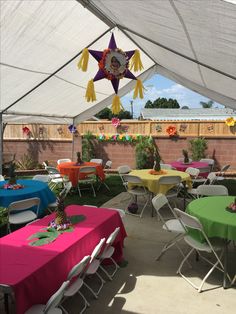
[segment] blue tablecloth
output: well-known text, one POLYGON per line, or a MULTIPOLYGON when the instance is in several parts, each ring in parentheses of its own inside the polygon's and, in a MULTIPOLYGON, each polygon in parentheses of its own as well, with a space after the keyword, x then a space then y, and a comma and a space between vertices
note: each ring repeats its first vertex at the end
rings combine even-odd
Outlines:
POLYGON ((35 180, 17 180, 17 184, 21 184, 25 187, 23 189, 15 190, 3 189, 3 185, 8 182, 4 181, 0 181, 0 206, 5 207, 7 207, 10 203, 28 198, 36 197, 40 198, 40 202, 39 215, 40 217, 43 216, 44 212, 48 205, 48 204, 53 202, 57 199, 56 198, 55 194, 51 191, 47 184, 43 182, 35 180))

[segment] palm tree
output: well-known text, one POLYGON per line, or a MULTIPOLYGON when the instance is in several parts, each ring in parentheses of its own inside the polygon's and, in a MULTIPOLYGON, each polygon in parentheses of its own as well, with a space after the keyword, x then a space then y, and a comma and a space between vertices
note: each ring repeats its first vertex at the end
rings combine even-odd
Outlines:
POLYGON ((210 100, 208 102, 200 101, 200 105, 201 104, 203 108, 212 108, 212 107, 214 103, 214 101, 210 100))

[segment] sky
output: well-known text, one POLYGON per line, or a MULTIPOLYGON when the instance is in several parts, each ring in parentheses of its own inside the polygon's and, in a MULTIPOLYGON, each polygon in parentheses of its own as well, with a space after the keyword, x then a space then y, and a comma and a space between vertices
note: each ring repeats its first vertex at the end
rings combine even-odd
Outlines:
MULTIPOLYGON (((160 97, 176 99, 181 107, 186 106, 190 108, 202 108, 200 101, 208 102, 210 99, 203 96, 188 89, 183 86, 160 75, 154 75, 152 78, 142 83, 145 88, 144 98, 140 99, 138 98, 134 100, 133 99, 133 91, 122 97, 121 100, 123 106, 126 111, 131 111, 131 106, 129 101, 133 100, 133 108, 134 118, 138 118, 140 116, 140 112, 144 107, 146 102, 149 100, 153 101, 160 97)), ((215 102, 214 101, 213 108, 223 108, 225 107, 215 102)))

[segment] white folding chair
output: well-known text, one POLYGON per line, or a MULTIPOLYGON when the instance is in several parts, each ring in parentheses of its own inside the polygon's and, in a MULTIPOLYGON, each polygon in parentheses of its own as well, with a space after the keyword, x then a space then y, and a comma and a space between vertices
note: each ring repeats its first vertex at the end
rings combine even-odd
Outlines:
POLYGON ((50 181, 50 176, 48 175, 42 175, 38 174, 40 175, 36 175, 31 179, 36 180, 47 183, 50 181))
MULTIPOLYGON (((208 185, 212 185, 216 180, 216 174, 213 172, 212 172, 208 174, 207 178, 204 178, 204 182, 200 185, 207 185, 208 182, 208 185)), ((198 192, 197 188, 192 188, 187 190, 187 194, 192 198, 194 198, 194 199, 198 197, 198 192)), ((197 178, 196 180, 195 178, 195 182, 198 182, 197 178)))
POLYGON ((170 170, 173 169, 171 165, 169 164, 160 163, 161 170, 162 169, 170 170))
POLYGON ((5 179, 3 175, 0 175, 0 181, 5 181, 5 179))
POLYGON ((91 159, 90 162, 98 163, 98 164, 102 165, 103 164, 103 160, 102 159, 98 159, 94 158, 96 159, 91 159))
MULTIPOLYGON (((182 158, 178 158, 177 161, 180 162, 184 162, 184 157, 180 157, 182 158)), ((190 158, 189 159, 189 163, 192 163, 193 160, 190 158)))
POLYGON ((29 309, 24 313, 26 314, 56 314, 67 313, 64 308, 62 308, 60 304, 62 300, 64 293, 68 286, 70 282, 71 281, 66 281, 64 282, 63 282, 60 288, 51 296, 46 305, 42 304, 38 304, 34 305, 29 309))
POLYGON ((8 207, 9 216, 8 221, 8 231, 11 232, 10 225, 25 224, 36 219, 37 219, 39 211, 40 199, 36 197, 32 198, 30 198, 18 201, 12 202, 8 207), (32 207, 36 207, 36 214, 32 209, 32 207))
POLYGON ((168 199, 172 199, 177 197, 181 187, 180 185, 181 181, 181 177, 179 176, 163 176, 159 178, 158 185, 166 185, 170 187, 170 188, 166 194, 166 196, 168 199))
POLYGON ((221 185, 201 185, 196 188, 198 197, 205 196, 227 196, 228 194, 228 190, 225 186, 221 185))
POLYGON ((112 161, 110 160, 109 160, 105 163, 104 170, 108 170, 111 169, 112 165, 112 161))
POLYGON ((210 168, 210 172, 212 172, 214 168, 215 163, 214 159, 208 158, 203 158, 199 160, 201 161, 199 162, 203 162, 208 163, 208 164, 210 168))
MULTIPOLYGON (((72 185, 71 181, 67 181, 69 182, 65 182, 65 185, 63 189, 59 194, 59 197, 61 200, 62 196, 64 200, 70 191, 72 187, 72 185)), ((58 201, 55 201, 55 202, 48 204, 48 209, 50 213, 54 212, 58 205, 58 201)))
POLYGON ((45 166, 47 167, 45 168, 49 175, 50 179, 50 181, 48 183, 49 186, 52 191, 53 191, 57 188, 64 188, 65 182, 67 182, 69 180, 66 176, 62 176, 58 170, 57 169, 57 168, 49 166, 45 166))
POLYGON ((98 257, 103 247, 105 242, 105 238, 102 238, 98 244, 97 244, 92 253, 91 256, 88 266, 85 271, 82 278, 83 278, 83 280, 87 277, 85 276, 96 274, 99 279, 101 283, 99 288, 96 292, 84 281, 85 286, 89 289, 96 299, 97 297, 98 299, 98 294, 99 294, 105 282, 106 281, 102 278, 98 272, 101 262, 97 257, 98 257))
POLYGON ((93 193, 93 196, 96 197, 95 188, 94 190, 94 185, 96 182, 96 167, 88 166, 82 166, 84 167, 80 167, 78 174, 78 184, 77 186, 80 198, 82 196, 81 194, 81 190, 88 189, 92 189, 93 193), (88 187, 81 188, 81 185, 87 186, 88 187), (81 176, 82 174, 82 178, 81 176))
POLYGON ((124 210, 122 209, 109 207, 108 209, 106 206, 106 209, 113 210, 117 211, 119 214, 122 220, 123 221, 124 221, 126 214, 124 210))
POLYGON ((120 230, 120 227, 117 227, 110 235, 106 241, 105 247, 102 252, 103 253, 99 254, 97 258, 100 260, 100 269, 105 273, 111 281, 117 271, 120 267, 119 266, 112 257, 113 254, 115 250, 116 249, 112 246, 114 242, 117 237, 120 230), (112 273, 109 273, 101 264, 105 259, 110 259, 114 265, 115 267, 115 268, 112 273))
POLYGON ((225 173, 230 167, 229 163, 228 165, 226 165, 222 166, 222 167, 219 172, 221 174, 217 175, 217 179, 216 177, 217 181, 220 181, 225 179, 224 175, 225 175, 224 171, 225 173))
POLYGON ((166 231, 175 234, 174 238, 173 238, 166 243, 160 253, 156 259, 157 260, 159 260, 164 253, 170 248, 175 245, 178 249, 183 257, 185 257, 185 256, 182 250, 178 244, 178 240, 179 242, 183 238, 186 233, 186 230, 184 226, 181 222, 175 215, 171 206, 168 201, 168 200, 165 195, 161 194, 157 194, 152 200, 152 203, 156 211, 157 215, 160 219, 163 224, 162 228, 166 231), (167 206, 173 216, 173 219, 170 219, 166 221, 161 214, 160 210, 167 206))
POLYGON ((119 166, 117 169, 119 175, 126 190, 128 189, 127 185, 127 181, 126 183, 123 176, 125 174, 128 174, 132 169, 127 165, 121 165, 123 166, 119 166))
POLYGON ((132 197, 133 198, 135 203, 138 203, 138 197, 141 196, 147 199, 142 209, 141 210, 140 214, 135 214, 127 212, 128 213, 131 215, 138 216, 141 218, 142 218, 144 211, 147 206, 150 199, 150 193, 143 185, 142 181, 140 177, 127 174, 124 174, 123 177, 124 181, 127 182, 127 186, 129 184, 127 191, 132 197))
POLYGON ((70 158, 66 158, 64 159, 59 159, 57 160, 57 164, 59 164, 67 162, 71 162, 72 160, 70 158))
MULTIPOLYGON (((207 279, 214 269, 217 269, 224 273, 224 267, 221 261, 224 251, 224 247, 225 245, 223 240, 219 239, 215 239, 210 241, 205 232, 201 223, 198 218, 192 216, 176 208, 173 209, 186 228, 189 228, 194 230, 198 230, 198 231, 204 239, 204 242, 200 242, 193 238, 189 232, 184 237, 185 242, 191 247, 190 251, 188 253, 184 258, 179 267, 176 274, 180 274, 182 278, 183 278, 191 285, 200 292, 201 292, 204 284, 207 279), (182 268, 184 264, 195 250, 198 254, 203 260, 212 265, 211 269, 207 273, 204 277, 199 286, 196 285, 188 278, 182 273, 182 268), (211 253, 215 258, 216 261, 214 263, 201 254, 201 252, 211 253), (220 255, 217 254, 218 250, 220 253, 220 255)), ((231 282, 231 279, 227 273, 227 276, 231 282)))
MULTIPOLYGON (((65 303, 64 302, 67 298, 72 297, 76 294, 79 294, 82 298, 84 302, 84 306, 80 313, 83 313, 86 309, 86 308, 90 306, 89 302, 87 300, 80 290, 84 284, 83 278, 82 277, 84 273, 86 267, 87 267, 91 257, 90 255, 86 256, 78 263, 71 269, 67 277, 67 279, 69 282, 69 284, 65 290, 64 293, 63 299, 61 303, 65 303)), ((64 306, 60 305, 62 306, 60 307, 64 309, 64 306)))

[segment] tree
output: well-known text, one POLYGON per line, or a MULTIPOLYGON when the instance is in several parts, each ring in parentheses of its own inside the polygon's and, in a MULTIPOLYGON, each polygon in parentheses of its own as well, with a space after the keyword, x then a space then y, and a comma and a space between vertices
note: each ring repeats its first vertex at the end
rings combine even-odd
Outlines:
POLYGON ((214 103, 214 101, 210 100, 207 102, 201 101, 200 103, 203 108, 212 108, 214 103))
POLYGON ((185 106, 181 107, 181 109, 189 109, 189 107, 188 106, 185 106))
POLYGON ((107 107, 105 108, 96 114, 95 116, 100 119, 106 119, 110 120, 114 117, 116 117, 120 119, 132 119, 132 116, 130 112, 128 111, 123 111, 125 110, 119 111, 121 112, 117 115, 112 114, 112 112, 110 108, 107 107))
POLYGON ((177 100, 175 99, 170 98, 168 99, 159 97, 153 102, 152 103, 149 99, 146 104, 144 108, 176 108, 180 108, 180 106, 177 100))

